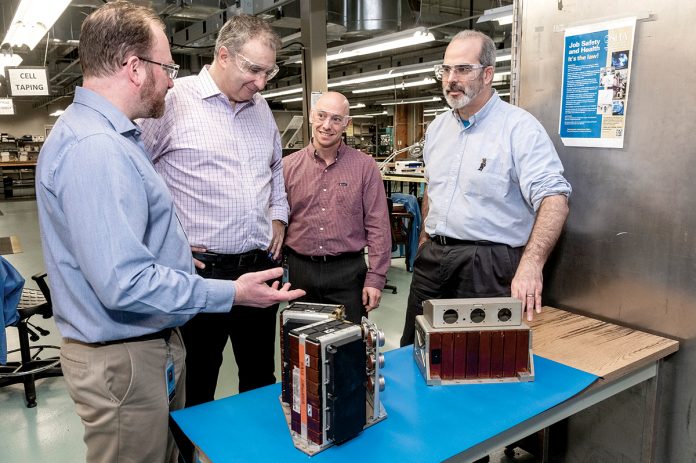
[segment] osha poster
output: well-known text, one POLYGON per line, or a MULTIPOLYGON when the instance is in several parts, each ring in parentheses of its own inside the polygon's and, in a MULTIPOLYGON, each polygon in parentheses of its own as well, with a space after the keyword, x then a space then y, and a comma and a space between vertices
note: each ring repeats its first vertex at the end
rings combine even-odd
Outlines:
POLYGON ((578 146, 622 148, 626 125, 627 105, 636 18, 633 17, 567 28, 565 32, 562 94, 559 133, 565 146, 578 146))

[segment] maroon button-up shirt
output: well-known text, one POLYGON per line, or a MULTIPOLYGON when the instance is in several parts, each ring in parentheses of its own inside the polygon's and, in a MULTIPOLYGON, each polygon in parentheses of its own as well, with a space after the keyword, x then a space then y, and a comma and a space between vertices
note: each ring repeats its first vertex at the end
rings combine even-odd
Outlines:
POLYGON ((391 235, 385 191, 378 167, 373 158, 344 144, 339 147, 336 162, 328 166, 316 154, 311 144, 301 150, 283 158, 283 170, 290 212, 285 244, 298 253, 311 256, 336 255, 347 252, 359 252, 367 245, 369 267, 364 286, 383 289, 391 257, 391 235))

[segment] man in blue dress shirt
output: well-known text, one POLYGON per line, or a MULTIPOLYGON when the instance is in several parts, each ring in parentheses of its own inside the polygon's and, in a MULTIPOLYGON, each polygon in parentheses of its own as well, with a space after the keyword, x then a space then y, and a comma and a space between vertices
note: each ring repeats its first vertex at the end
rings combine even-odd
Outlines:
POLYGON ((49 275, 55 319, 64 341, 60 358, 68 389, 84 425, 88 461, 164 462, 178 459, 168 429, 168 411, 184 406, 185 351, 177 328, 199 312, 216 313, 229 312, 234 304, 262 307, 301 296, 305 292, 264 282, 281 276, 282 269, 247 274, 232 282, 195 276, 191 252, 166 185, 155 171, 139 137, 141 129, 131 121, 136 118, 163 116, 165 96, 179 67, 173 63, 163 23, 152 10, 124 2, 107 3, 87 17, 82 25, 79 52, 84 78, 83 88, 77 86, 74 101, 55 125, 42 150, 37 170, 37 198, 45 263, 49 275))
POLYGON ((563 168, 552 143, 541 124, 526 111, 502 101, 492 87, 495 66, 496 50, 494 42, 483 33, 466 30, 456 35, 446 49, 443 64, 436 66, 435 74, 442 81, 443 93, 452 110, 439 115, 429 126, 425 138, 424 157, 427 186, 422 205, 424 223, 414 269, 401 345, 413 344, 415 317, 422 313, 422 302, 428 299, 512 296, 522 300, 529 319, 541 309, 543 267, 560 234, 568 213, 568 197, 572 189, 562 174, 563 168))

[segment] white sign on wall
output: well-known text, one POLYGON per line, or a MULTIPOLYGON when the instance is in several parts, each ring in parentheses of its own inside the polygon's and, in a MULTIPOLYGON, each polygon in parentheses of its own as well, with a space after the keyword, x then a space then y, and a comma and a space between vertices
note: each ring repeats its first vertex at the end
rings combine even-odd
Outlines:
POLYGON ((49 90, 47 74, 47 69, 40 67, 16 67, 14 68, 6 68, 10 84, 10 91, 12 96, 36 96, 49 95, 49 90))
POLYGON ((13 100, 10 98, 0 98, 0 115, 14 115, 14 109, 13 100))

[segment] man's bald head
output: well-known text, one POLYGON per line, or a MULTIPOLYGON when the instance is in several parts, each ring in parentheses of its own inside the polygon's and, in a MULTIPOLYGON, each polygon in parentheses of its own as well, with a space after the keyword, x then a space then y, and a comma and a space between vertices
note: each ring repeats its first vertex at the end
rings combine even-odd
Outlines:
POLYGON ((312 125, 312 135, 315 148, 323 150, 333 150, 340 145, 342 134, 346 127, 350 123, 349 108, 349 103, 347 99, 343 94, 331 91, 323 94, 317 101, 310 114, 310 121, 312 125))
POLYGON ((343 94, 334 91, 330 91, 323 94, 316 103, 314 108, 324 110, 338 115, 347 116, 349 115, 349 103, 347 99, 343 94))

